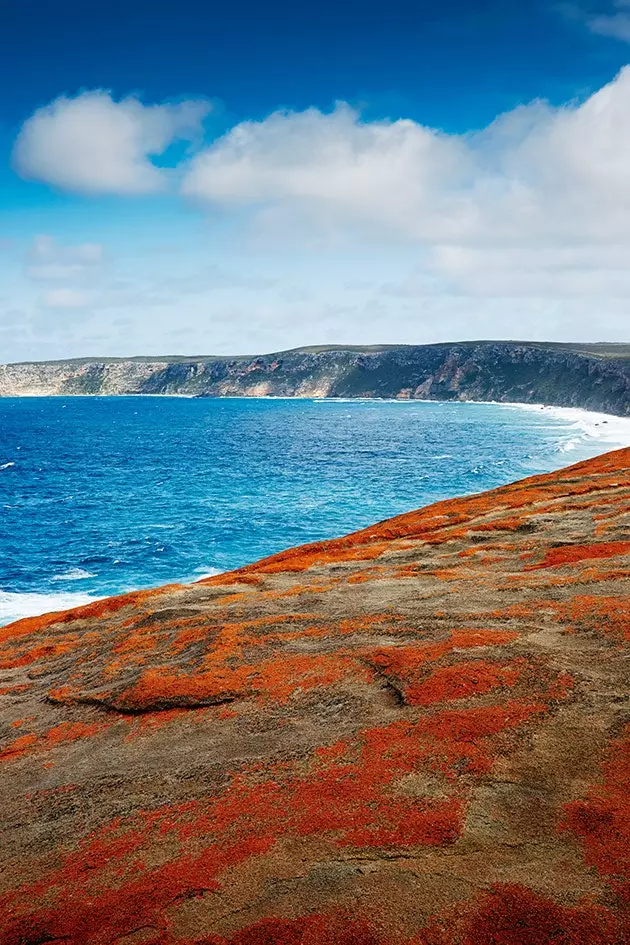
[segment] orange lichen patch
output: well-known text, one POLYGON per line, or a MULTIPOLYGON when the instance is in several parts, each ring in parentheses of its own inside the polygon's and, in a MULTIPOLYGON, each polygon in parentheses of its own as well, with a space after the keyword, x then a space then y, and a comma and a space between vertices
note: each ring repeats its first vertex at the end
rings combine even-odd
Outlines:
POLYGON ((593 542, 586 545, 563 545, 559 547, 549 549, 546 553, 543 561, 536 565, 531 566, 526 570, 534 570, 576 564, 586 560, 611 558, 630 554, 630 541, 617 541, 600 543, 593 542))
POLYGON ((630 805, 628 801, 630 794, 630 726, 628 726, 624 737, 613 745, 609 758, 602 767, 603 781, 591 789, 586 798, 572 802, 565 807, 565 817, 561 826, 578 836, 584 845, 584 854, 589 865, 595 867, 600 874, 606 877, 614 891, 630 905, 630 805))
POLYGON ((19 694, 27 691, 32 688, 32 684, 19 684, 19 685, 0 687, 0 696, 6 695, 19 694))
POLYGON ((27 636, 40 631, 61 622, 70 614, 74 616, 75 610, 50 613, 40 616, 25 618, 0 629, 0 643, 14 640, 22 636, 27 636))
MULTIPOLYGON (((338 625, 338 630, 343 634, 359 633, 365 631, 372 631, 375 627, 382 628, 384 624, 399 624, 405 621, 405 617, 399 614, 381 613, 379 614, 369 615, 356 618, 347 618, 340 621, 338 625)), ((402 629, 403 628, 397 627, 393 629, 402 629)), ((392 629, 389 625, 388 630, 392 629)))
POLYGON ((81 620, 99 618, 106 616, 110 616, 127 607, 139 607, 147 601, 156 599, 166 594, 173 593, 184 588, 181 584, 170 584, 160 588, 137 591, 114 597, 96 601, 78 608, 71 612, 72 618, 81 620))
POLYGON ((229 586, 234 584, 259 585, 263 579, 257 575, 244 573, 239 570, 224 574, 214 575, 210 577, 201 579, 195 583, 208 586, 229 586))
POLYGON ((77 634, 56 637, 45 643, 36 646, 8 647, 0 652, 0 669, 15 668, 30 665, 42 659, 54 659, 65 654, 78 647, 81 641, 77 634))
POLYGON ((144 654, 155 650, 158 646, 158 637, 152 629, 146 631, 134 633, 127 636, 112 648, 112 653, 125 654, 140 652, 144 654))
POLYGON ((0 750, 0 760, 5 760, 18 757, 24 754, 37 743, 37 735, 30 733, 30 734, 21 736, 0 750))
MULTIPOLYGON (((172 653, 176 654, 195 644, 204 643, 211 645, 217 650, 224 646, 229 638, 233 646, 237 639, 241 645, 258 643, 258 637, 250 631, 264 631, 260 637, 261 641, 268 643, 277 639, 289 639, 292 635, 283 632, 276 634, 270 633, 266 628, 318 619, 314 613, 300 613, 281 614, 241 621, 214 623, 206 619, 195 617, 175 624, 176 633, 168 648, 172 653)), ((296 633, 306 633, 305 629, 296 633)))
POLYGON ((297 596, 302 596, 306 594, 322 594, 331 590, 336 586, 338 582, 332 581, 328 583, 315 583, 307 585, 296 585, 283 591, 271 591, 263 592, 263 598, 266 600, 279 600, 297 596))
POLYGON ((454 649, 463 648, 476 647, 497 646, 509 644, 518 639, 519 635, 517 632, 509 630, 483 629, 476 629, 462 629, 453 631, 451 635, 451 641, 454 649))
POLYGON ((521 667, 518 660, 509 665, 481 660, 473 660, 439 668, 423 681, 407 688, 405 695, 409 705, 426 705, 457 700, 488 693, 496 689, 514 686, 521 674, 521 667))
POLYGON ((291 549, 261 563, 257 568, 258 572, 266 574, 300 572, 319 565, 327 565, 351 561, 372 560, 391 550, 391 543, 383 542, 361 545, 340 546, 338 541, 312 546, 306 546, 298 551, 291 549))
POLYGON ((56 625, 78 620, 86 620, 111 616, 126 607, 138 606, 145 601, 161 595, 181 589, 182 585, 169 585, 162 588, 139 591, 115 597, 103 599, 74 609, 46 614, 41 616, 25 618, 0 629, 0 644, 15 640, 21 637, 33 635, 56 625))
POLYGON ((442 581, 477 581, 483 573, 477 570, 471 570, 465 571, 460 568, 455 567, 451 568, 442 568, 431 570, 426 573, 442 581))
POLYGON ((74 741, 83 738, 88 739, 107 727, 107 723, 99 723, 90 725, 78 722, 74 723, 64 722, 40 736, 31 733, 20 737, 0 751, 0 760, 12 760, 30 752, 31 750, 50 749, 61 743, 74 741))
POLYGON ((570 622, 574 628, 581 628, 595 631, 620 642, 630 641, 630 597, 604 597, 593 595, 580 595, 565 603, 556 603, 552 605, 558 616, 570 622))
POLYGON ((352 586, 353 584, 366 583, 373 580, 377 580, 382 577, 390 573, 390 569, 377 565, 365 568, 361 571, 350 575, 346 578, 346 583, 352 586))
MULTIPOLYGON (((264 660, 257 664, 233 666, 215 661, 210 669, 192 674, 175 674, 166 668, 146 670, 132 688, 122 693, 104 697, 107 703, 124 711, 148 711, 167 707, 207 705, 230 701, 237 697, 252 696, 282 704, 298 691, 332 685, 350 674, 357 676, 361 671, 355 659, 338 655, 303 656, 287 654, 280 658, 264 660)), ((367 679, 367 669, 362 674, 367 679)))
POLYGON ((518 637, 513 631, 461 629, 453 632, 442 641, 418 646, 400 646, 376 649, 366 654, 368 660, 386 674, 390 674, 411 685, 425 672, 428 665, 444 658, 456 650, 465 650, 470 648, 505 645, 512 642, 518 637))

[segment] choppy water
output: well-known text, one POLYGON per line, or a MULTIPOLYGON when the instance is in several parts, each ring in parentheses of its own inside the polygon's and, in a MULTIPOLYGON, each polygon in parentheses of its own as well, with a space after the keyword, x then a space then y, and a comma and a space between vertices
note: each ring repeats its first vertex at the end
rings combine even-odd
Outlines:
POLYGON ((72 606, 94 597, 167 582, 194 580, 215 571, 230 569, 295 544, 338 535, 442 498, 484 490, 538 471, 547 471, 630 440, 629 423, 572 412, 472 404, 157 398, 20 398, 0 400, 0 624, 22 616, 72 606))

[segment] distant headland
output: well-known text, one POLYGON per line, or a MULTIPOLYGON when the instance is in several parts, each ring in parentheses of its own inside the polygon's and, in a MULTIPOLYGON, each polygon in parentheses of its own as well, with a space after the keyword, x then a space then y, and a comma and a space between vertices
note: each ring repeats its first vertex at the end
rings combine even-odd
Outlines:
POLYGON ((604 412, 620 416, 630 416, 630 344, 599 343, 593 344, 508 341, 474 341, 424 345, 314 346, 255 356, 160 356, 121 358, 87 358, 0 365, 0 396, 149 395, 182 395, 200 397, 291 397, 374 398, 454 401, 484 401, 538 403, 604 412))

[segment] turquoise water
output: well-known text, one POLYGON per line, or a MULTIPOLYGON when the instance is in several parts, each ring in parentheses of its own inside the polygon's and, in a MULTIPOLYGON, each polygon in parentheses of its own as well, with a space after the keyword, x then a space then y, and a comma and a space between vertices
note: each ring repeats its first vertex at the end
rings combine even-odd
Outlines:
POLYGON ((535 472, 549 470, 608 448, 574 418, 543 411, 470 404, 159 398, 19 398, 0 401, 0 623, 129 589, 175 581, 192 581, 215 571, 233 568, 296 544, 338 535, 439 499, 487 489, 535 472))

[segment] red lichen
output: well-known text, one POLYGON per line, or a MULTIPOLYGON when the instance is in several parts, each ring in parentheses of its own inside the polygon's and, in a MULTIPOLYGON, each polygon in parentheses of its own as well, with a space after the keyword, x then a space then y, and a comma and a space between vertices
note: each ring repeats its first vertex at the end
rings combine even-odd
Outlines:
POLYGON ((513 687, 521 674, 521 667, 518 662, 503 664, 480 660, 461 662, 435 670, 431 675, 421 682, 407 687, 405 695, 409 705, 426 705, 468 698, 474 695, 486 694, 498 688, 513 687))
POLYGON ((593 787, 584 799, 574 801, 566 806, 562 827, 574 833, 583 843, 587 862, 606 878, 616 893, 630 903, 630 725, 625 737, 615 744, 602 768, 603 779, 601 783, 593 787))
POLYGON ((615 541, 617 542, 595 543, 595 542, 585 545, 564 545, 548 550, 545 555, 543 561, 536 565, 531 566, 526 570, 534 570, 578 564, 585 560, 602 559, 626 555, 630 554, 630 541, 615 541))
POLYGON ((433 917, 424 933, 415 941, 413 945, 625 945, 627 928, 607 909, 587 900, 574 905, 562 905, 532 889, 516 884, 496 884, 476 901, 465 903, 450 914, 433 917))

